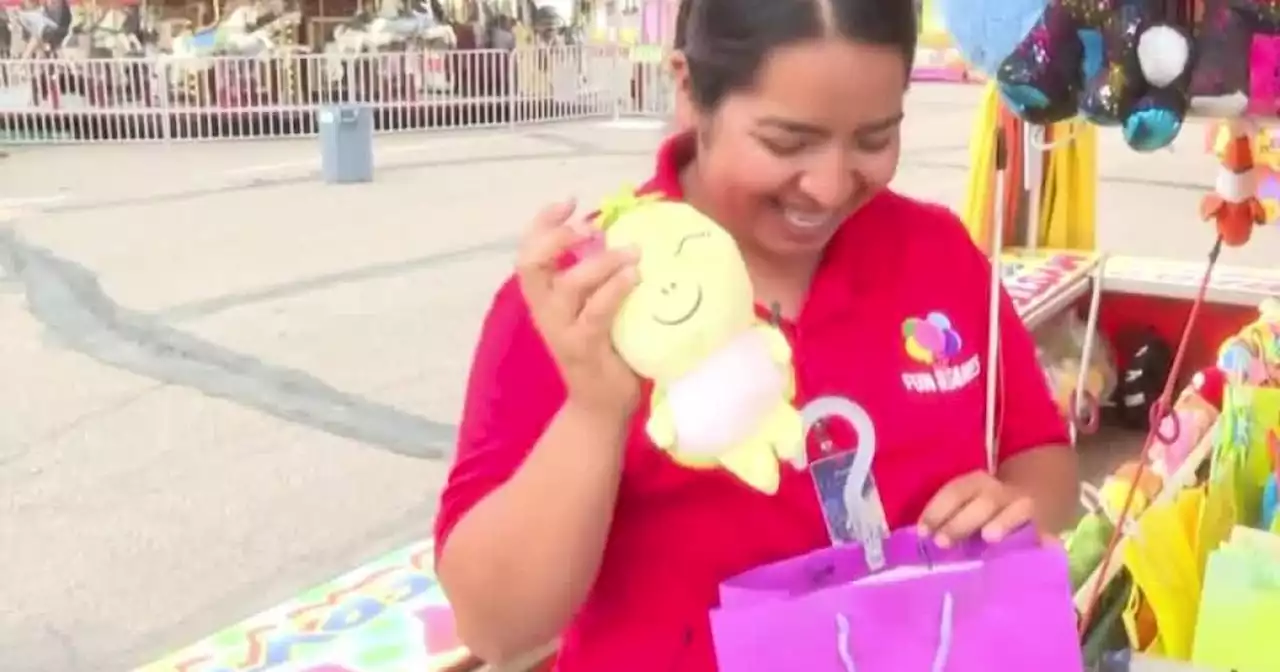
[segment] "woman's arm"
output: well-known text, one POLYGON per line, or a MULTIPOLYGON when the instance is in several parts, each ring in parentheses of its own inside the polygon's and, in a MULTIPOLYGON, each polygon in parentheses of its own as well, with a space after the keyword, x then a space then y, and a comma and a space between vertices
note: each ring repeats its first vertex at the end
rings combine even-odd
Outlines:
POLYGON ((555 639, 583 601, 596 576, 615 505, 629 420, 621 411, 588 410, 566 400, 567 390, 554 360, 532 322, 524 297, 514 281, 500 289, 481 332, 468 383, 454 464, 444 489, 436 522, 437 572, 453 609, 462 641, 488 663, 507 661, 555 639))
POLYGON ((1024 450, 1002 462, 996 474, 1000 480, 1032 498, 1035 503, 1035 518, 1039 529, 1048 533, 1057 533, 1070 527, 1074 519, 1078 503, 1079 476, 1076 451, 1064 444, 1042 446, 1024 450))
POLYGON ((475 505, 456 525, 442 554, 438 571, 454 609, 461 639, 483 659, 491 663, 502 662, 555 639, 582 603, 596 578, 612 518, 628 425, 626 418, 599 417, 570 403, 560 409, 523 464, 509 480, 475 505))

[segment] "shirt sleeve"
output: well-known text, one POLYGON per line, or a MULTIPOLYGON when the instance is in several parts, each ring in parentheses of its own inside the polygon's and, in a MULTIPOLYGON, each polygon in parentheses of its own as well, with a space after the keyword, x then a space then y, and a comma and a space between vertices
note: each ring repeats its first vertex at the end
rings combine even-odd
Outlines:
POLYGON ((438 555, 459 520, 478 502, 512 476, 563 403, 566 388, 544 342, 536 330, 517 282, 512 278, 498 290, 482 327, 469 375, 454 461, 442 492, 435 524, 435 547, 438 555))

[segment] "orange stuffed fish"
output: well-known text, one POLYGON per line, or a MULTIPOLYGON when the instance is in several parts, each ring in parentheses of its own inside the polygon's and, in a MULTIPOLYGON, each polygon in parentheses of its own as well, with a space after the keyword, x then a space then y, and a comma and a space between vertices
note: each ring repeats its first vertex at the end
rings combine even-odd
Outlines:
POLYGON ((1246 130, 1233 128, 1234 135, 1227 141, 1222 153, 1214 191, 1203 198, 1201 205, 1201 216, 1206 221, 1213 220, 1224 244, 1234 247, 1244 245, 1250 238, 1254 227, 1266 222, 1266 213, 1262 204, 1256 197, 1257 188, 1251 136, 1246 130))

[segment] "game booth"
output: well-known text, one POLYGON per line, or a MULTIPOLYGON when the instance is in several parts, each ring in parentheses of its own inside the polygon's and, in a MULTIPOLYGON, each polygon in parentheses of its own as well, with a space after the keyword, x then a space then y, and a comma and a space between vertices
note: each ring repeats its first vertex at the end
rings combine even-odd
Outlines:
MULTIPOLYGON (((975 240, 991 254, 993 285, 1003 282, 1021 317, 1037 336, 1047 377, 1077 438, 1090 435, 1106 418, 1142 430, 1141 451, 1096 484, 1082 487, 1083 516, 1059 549, 1026 538, 940 550, 906 529, 877 540, 838 545, 738 576, 721 586, 721 606, 710 614, 721 671, 897 672, 909 669, 969 672, 994 669, 1276 672, 1280 667, 1280 639, 1267 633, 1280 618, 1280 522, 1276 515, 1280 469, 1280 239, 1280 152, 1267 125, 1280 111, 1280 16, 1269 3, 1234 0, 1122 3, 1099 13, 1062 0, 944 0, 923 4, 950 36, 947 45, 966 60, 964 82, 986 81, 985 99, 973 126, 969 198, 962 214, 975 240), (1113 210, 1107 189, 1171 189, 1168 181, 1108 183, 1098 166, 1150 155, 1203 162, 1204 186, 1186 185, 1187 217, 1174 221, 1113 210), (858 629, 875 611, 877 644, 858 629)), ((384 672, 480 669, 457 641, 449 608, 431 570, 432 545, 423 541, 147 667, 142 672, 209 671, 384 672)), ((648 212, 649 204, 634 202, 604 208, 614 227, 648 212)), ((519 669, 545 668, 551 645, 519 669)), ((767 473, 754 472, 743 479, 767 486, 767 473)), ((998 362, 997 340, 987 364, 998 362)))

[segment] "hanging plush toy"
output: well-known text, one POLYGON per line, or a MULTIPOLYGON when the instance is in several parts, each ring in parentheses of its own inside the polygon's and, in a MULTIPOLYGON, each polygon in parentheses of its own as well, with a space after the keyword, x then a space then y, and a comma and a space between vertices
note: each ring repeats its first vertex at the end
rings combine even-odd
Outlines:
POLYGON ((1050 0, 1033 10, 1033 3, 1004 0, 951 0, 945 4, 947 25, 965 56, 991 66, 994 47, 1005 49, 1011 33, 1023 31, 995 68, 985 73, 995 77, 1008 107, 1029 123, 1046 124, 1068 120, 1080 114, 1098 125, 1120 126, 1127 143, 1138 151, 1151 151, 1169 145, 1178 135, 1188 108, 1188 90, 1193 62, 1192 41, 1186 28, 1164 19, 1164 0, 1050 0))
POLYGON ((1221 154, 1214 190, 1205 196, 1201 203, 1201 216, 1206 221, 1213 221, 1218 234, 1224 244, 1233 247, 1242 246, 1250 240, 1254 228, 1265 224, 1267 220, 1266 210, 1257 196, 1257 178, 1253 155, 1253 137, 1244 125, 1248 122, 1234 121, 1228 123, 1230 136, 1221 154))
POLYGON ((1203 0, 1203 11, 1197 33, 1199 55, 1190 86, 1193 108, 1199 113, 1219 117, 1237 117, 1245 114, 1275 116, 1280 111, 1280 6, 1273 0, 1203 0))
POLYGON ((752 487, 773 494, 780 483, 779 459, 803 466, 805 451, 801 415, 792 405, 794 385, 790 346, 778 328, 756 318, 752 285, 744 262, 733 239, 717 224, 687 204, 627 195, 607 203, 597 219, 607 247, 639 249, 639 283, 623 304, 613 326, 612 340, 620 356, 640 375, 654 382, 646 431, 654 443, 683 465, 695 468, 725 468, 752 487))

